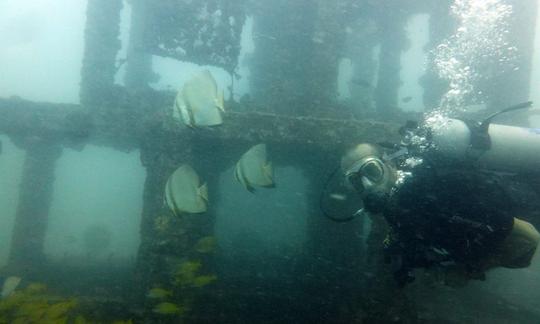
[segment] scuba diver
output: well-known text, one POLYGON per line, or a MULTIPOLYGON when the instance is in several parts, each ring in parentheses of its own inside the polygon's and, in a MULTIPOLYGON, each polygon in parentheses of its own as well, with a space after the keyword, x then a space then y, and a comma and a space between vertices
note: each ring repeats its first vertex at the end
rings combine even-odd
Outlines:
POLYGON ((364 211, 374 215, 379 214, 385 217, 390 229, 384 244, 386 257, 392 264, 395 278, 399 284, 403 285, 413 280, 412 272, 414 268, 442 267, 452 271, 462 273, 466 278, 482 279, 486 270, 495 267, 520 268, 529 266, 540 238, 540 233, 529 223, 512 215, 512 207, 502 185, 494 175, 463 165, 450 168, 435 167, 425 161, 412 169, 411 174, 400 180, 399 172, 391 161, 384 161, 380 148, 370 144, 358 144, 343 157, 341 165, 348 183, 359 193, 364 205, 364 211))
MULTIPOLYGON (((486 165, 495 165, 501 160, 484 153, 490 150, 497 152, 516 148, 508 163, 516 164, 520 157, 519 144, 497 140, 505 133, 491 131, 498 127, 476 127, 478 133, 471 127, 463 127, 460 120, 452 120, 465 135, 460 137, 451 131, 452 127, 445 127, 444 131, 428 136, 431 142, 444 143, 441 137, 451 136, 452 150, 444 151, 440 146, 436 149, 427 149, 417 156, 411 157, 411 149, 400 157, 384 155, 382 147, 371 144, 360 144, 347 151, 341 160, 341 167, 346 183, 358 193, 363 203, 362 212, 367 212, 371 216, 382 215, 390 227, 384 243, 385 260, 390 263, 394 277, 401 287, 415 279, 412 270, 416 268, 435 269, 444 275, 447 285, 457 278, 463 285, 469 279, 484 279, 486 271, 495 267, 522 268, 529 266, 540 239, 540 235, 533 225, 522 219, 516 217, 515 206, 505 190, 504 175, 486 170, 486 165), (455 143, 467 137, 467 158, 456 158, 455 143), (477 140, 479 136, 486 137, 488 141, 477 140), (483 142, 483 147, 473 147, 479 142, 483 142)), ((540 145, 540 136, 536 136, 530 144, 540 145)), ((528 141, 521 138, 521 144, 528 141)), ((540 152, 538 145, 535 152, 540 152)))

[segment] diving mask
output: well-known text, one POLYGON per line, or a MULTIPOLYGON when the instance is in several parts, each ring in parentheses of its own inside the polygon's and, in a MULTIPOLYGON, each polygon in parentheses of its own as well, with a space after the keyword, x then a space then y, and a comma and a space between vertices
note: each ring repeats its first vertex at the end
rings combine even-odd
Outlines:
POLYGON ((384 163, 381 159, 371 156, 369 156, 358 161, 346 172, 345 177, 348 184, 354 188, 357 192, 362 193, 367 190, 384 182, 384 176, 385 172, 384 163))

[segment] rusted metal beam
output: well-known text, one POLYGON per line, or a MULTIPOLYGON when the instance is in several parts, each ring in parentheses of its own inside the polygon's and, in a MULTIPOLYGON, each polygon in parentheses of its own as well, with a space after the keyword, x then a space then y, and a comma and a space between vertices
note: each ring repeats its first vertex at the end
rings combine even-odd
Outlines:
POLYGON ((8 99, 0 99, 0 131, 5 134, 12 135, 21 135, 36 136, 59 139, 65 136, 67 131, 70 129, 66 123, 67 117, 69 114, 80 110, 80 106, 67 104, 39 103, 29 101, 18 98, 12 98, 8 99))
POLYGON ((138 147, 140 142, 148 139, 146 135, 159 133, 160 140, 169 141, 173 146, 175 142, 184 142, 189 139, 205 141, 229 141, 243 143, 265 142, 272 145, 292 145, 332 152, 358 142, 366 141, 373 142, 398 140, 398 124, 366 120, 350 120, 309 117, 299 117, 253 112, 248 113, 230 112, 225 113, 223 126, 208 128, 188 128, 167 118, 165 114, 157 110, 152 114, 141 115, 131 110, 114 114, 89 113, 79 105, 39 103, 17 99, 0 99, 0 132, 14 137, 38 137, 56 140, 63 143, 78 141, 108 145, 115 147, 123 146, 127 149, 138 147))

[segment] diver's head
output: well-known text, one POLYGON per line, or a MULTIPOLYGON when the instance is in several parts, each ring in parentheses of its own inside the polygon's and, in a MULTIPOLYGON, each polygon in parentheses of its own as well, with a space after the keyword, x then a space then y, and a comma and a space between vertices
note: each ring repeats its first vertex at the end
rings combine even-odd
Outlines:
POLYGON ((351 149, 342 157, 341 164, 341 168, 345 176, 347 184, 358 192, 363 199, 371 195, 389 195, 396 181, 396 172, 394 167, 388 162, 383 161, 382 156, 382 152, 374 145, 364 143, 356 146, 351 149))

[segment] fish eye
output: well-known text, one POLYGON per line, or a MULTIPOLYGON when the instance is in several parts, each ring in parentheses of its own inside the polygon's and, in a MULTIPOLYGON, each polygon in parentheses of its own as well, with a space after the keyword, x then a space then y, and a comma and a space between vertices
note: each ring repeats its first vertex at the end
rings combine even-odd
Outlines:
POLYGON ((383 180, 384 170, 380 162, 376 161, 368 161, 362 168, 361 173, 369 179, 370 181, 375 182, 380 182, 383 180))

